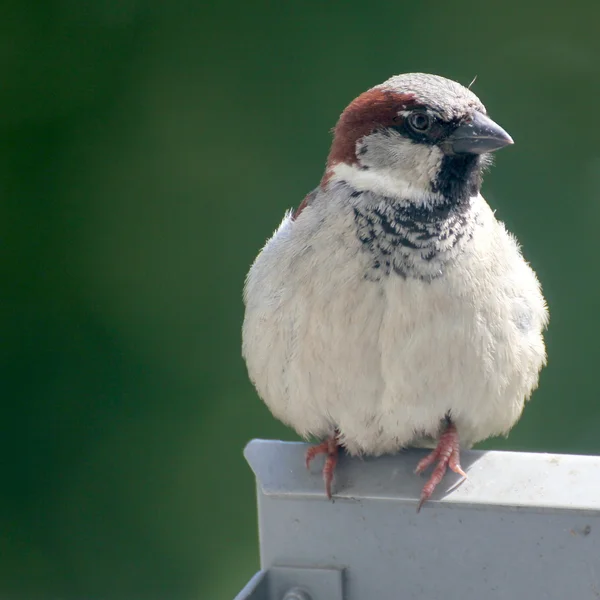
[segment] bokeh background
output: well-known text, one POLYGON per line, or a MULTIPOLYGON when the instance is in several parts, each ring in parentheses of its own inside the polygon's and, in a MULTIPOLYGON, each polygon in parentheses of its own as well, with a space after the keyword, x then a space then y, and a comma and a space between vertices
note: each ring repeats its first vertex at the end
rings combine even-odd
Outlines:
POLYGON ((436 72, 473 86, 495 119, 513 135, 517 145, 500 153, 483 190, 498 214, 517 235, 543 283, 553 316, 547 336, 549 362, 536 395, 508 439, 489 440, 483 447, 578 453, 600 453, 600 407, 597 390, 600 289, 598 235, 600 209, 599 103, 600 91, 600 3, 589 0, 538 3, 432 2, 204 2, 140 0, 5 0, 0 7, 0 260, 1 271, 0 596, 17 599, 232 599, 258 566, 253 478, 241 455, 250 437, 296 438, 272 418, 249 384, 240 354, 243 279, 252 259, 289 207, 295 206, 320 179, 335 119, 352 97, 393 74, 410 71, 436 72))

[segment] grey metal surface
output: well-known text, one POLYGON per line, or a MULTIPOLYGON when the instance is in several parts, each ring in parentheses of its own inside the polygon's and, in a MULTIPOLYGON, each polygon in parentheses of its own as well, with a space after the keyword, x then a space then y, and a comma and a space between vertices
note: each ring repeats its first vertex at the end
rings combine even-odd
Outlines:
POLYGON ((343 600, 342 589, 342 570, 333 568, 315 568, 281 567, 272 566, 268 571, 262 570, 257 573, 237 596, 235 600, 317 600, 321 599, 332 600, 343 600))
POLYGON ((266 571, 261 570, 254 575, 248 583, 235 598, 234 600, 270 600, 268 586, 268 576, 266 571))
POLYGON ((270 600, 343 600, 342 591, 342 570, 333 568, 322 568, 276 567, 272 566, 269 570, 269 582, 270 600))
POLYGON ((452 474, 446 477, 431 501, 417 515, 416 506, 424 479, 411 472, 426 451, 412 450, 393 456, 362 460, 341 457, 334 486, 335 502, 326 500, 319 470, 322 462, 315 460, 311 474, 304 467, 305 444, 255 440, 247 446, 245 454, 257 477, 261 563, 265 571, 275 566, 344 569, 344 599, 353 600, 458 598, 462 600, 600 598, 600 457, 498 452, 462 452, 462 463, 470 478, 463 485, 449 490, 460 478, 452 474))

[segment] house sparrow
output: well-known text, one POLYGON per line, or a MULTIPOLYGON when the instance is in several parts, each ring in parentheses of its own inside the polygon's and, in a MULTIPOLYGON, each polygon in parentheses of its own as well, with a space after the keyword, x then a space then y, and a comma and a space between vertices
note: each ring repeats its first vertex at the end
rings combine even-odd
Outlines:
POLYGON ((314 436, 325 441, 307 451, 307 466, 318 453, 327 454, 323 474, 328 497, 340 446, 350 454, 382 455, 410 446, 436 447, 416 468, 417 473, 436 465, 422 492, 418 509, 430 496, 448 468, 464 476, 458 449, 509 431, 519 418, 546 360, 543 332, 549 316, 536 275, 523 257, 516 240, 497 219, 480 193, 483 169, 490 163, 489 153, 513 143, 509 134, 487 116, 485 107, 473 93, 456 82, 434 75, 416 73, 396 76, 358 96, 340 115, 321 185, 307 195, 295 212, 288 212, 251 267, 246 280, 243 352, 251 379, 272 413, 304 437, 314 436))

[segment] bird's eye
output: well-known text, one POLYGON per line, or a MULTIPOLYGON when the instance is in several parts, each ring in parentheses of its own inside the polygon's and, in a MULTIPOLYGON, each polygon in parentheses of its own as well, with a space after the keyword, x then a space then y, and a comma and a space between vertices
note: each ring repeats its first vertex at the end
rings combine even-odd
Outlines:
POLYGON ((421 133, 428 131, 431 126, 432 122, 431 117, 427 113, 421 112, 415 112, 410 114, 408 118, 408 123, 411 128, 416 132, 421 133))

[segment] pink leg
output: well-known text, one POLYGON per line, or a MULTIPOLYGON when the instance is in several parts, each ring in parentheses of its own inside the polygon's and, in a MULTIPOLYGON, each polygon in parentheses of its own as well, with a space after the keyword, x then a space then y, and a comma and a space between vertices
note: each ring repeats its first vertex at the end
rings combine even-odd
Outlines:
POLYGON ((319 454, 327 454, 322 472, 325 484, 325 488, 328 499, 332 499, 331 486, 338 459, 338 451, 339 447, 336 433, 321 443, 308 449, 306 453, 306 467, 309 468, 312 460, 319 454))
POLYGON ((455 425, 449 422, 439 440, 437 447, 427 456, 419 462, 414 472, 420 474, 430 466, 437 462, 437 464, 433 471, 432 475, 423 488, 417 510, 418 513, 422 506, 431 496, 436 487, 441 481, 448 467, 456 473, 466 478, 467 476, 460 466, 459 445, 459 438, 455 425))

